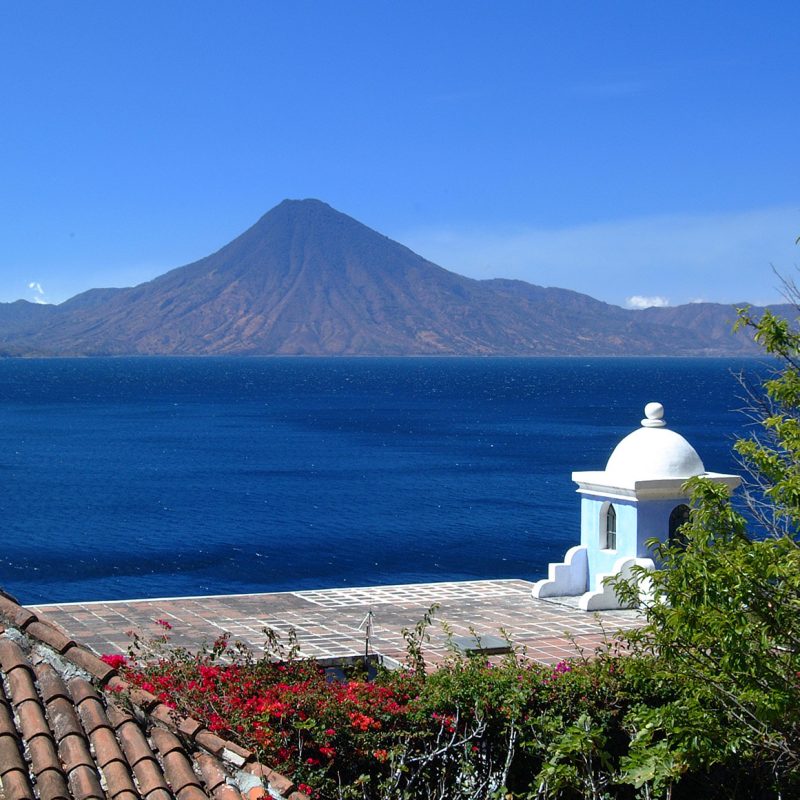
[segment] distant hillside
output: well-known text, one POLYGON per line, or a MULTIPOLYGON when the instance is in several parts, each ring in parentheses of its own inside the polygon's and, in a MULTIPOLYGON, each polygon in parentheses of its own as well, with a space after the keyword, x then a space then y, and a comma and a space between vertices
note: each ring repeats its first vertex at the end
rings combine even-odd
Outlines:
POLYGON ((707 303, 629 311, 575 292, 509 280, 473 280, 448 271, 317 200, 285 201, 262 217, 254 226, 212 255, 129 289, 93 289, 54 307, 21 302, 0 305, 0 355, 241 354, 394 355, 724 355, 758 351, 747 334, 730 335, 735 314, 732 307, 707 303))

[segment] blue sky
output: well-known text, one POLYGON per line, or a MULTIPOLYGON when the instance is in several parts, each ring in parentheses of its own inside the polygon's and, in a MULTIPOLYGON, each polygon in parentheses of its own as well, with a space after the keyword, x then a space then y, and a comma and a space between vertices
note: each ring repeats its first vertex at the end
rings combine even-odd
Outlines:
POLYGON ((58 302, 91 287, 133 285, 217 250, 284 198, 320 198, 447 268, 475 277, 511 277, 583 291, 614 304, 680 303, 695 300, 773 302, 780 298, 772 267, 791 275, 800 261, 800 161, 798 104, 800 3, 500 2, 207 2, 9 2, 0 6, 0 302, 21 298, 58 302))

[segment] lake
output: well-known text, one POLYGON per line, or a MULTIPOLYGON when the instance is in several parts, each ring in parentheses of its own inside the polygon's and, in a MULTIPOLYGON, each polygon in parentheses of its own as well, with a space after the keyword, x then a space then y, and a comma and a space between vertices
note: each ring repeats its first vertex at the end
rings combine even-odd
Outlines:
POLYGON ((0 417, 2 432, 0 507, 3 519, 0 585, 26 603, 247 592, 502 577, 539 578, 579 537, 579 500, 570 477, 572 470, 602 469, 616 442, 639 425, 645 402, 662 401, 668 423, 696 447, 708 470, 736 472, 730 443, 746 429, 735 372, 764 375, 762 360, 635 358, 243 358, 0 359, 0 417))

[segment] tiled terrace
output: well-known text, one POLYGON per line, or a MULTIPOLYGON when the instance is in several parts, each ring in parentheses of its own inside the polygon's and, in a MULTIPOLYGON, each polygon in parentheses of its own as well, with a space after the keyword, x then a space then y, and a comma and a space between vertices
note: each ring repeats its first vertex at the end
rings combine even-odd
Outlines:
POLYGON ((271 628, 284 638, 292 627, 304 656, 326 659, 364 654, 367 618, 372 611, 369 651, 401 662, 406 654, 402 628, 412 628, 431 605, 438 604, 425 656, 433 665, 448 652, 448 638, 440 621, 446 622, 454 636, 468 636, 473 632, 498 636, 504 631, 516 647, 523 648, 529 658, 547 664, 576 655, 576 645, 590 656, 606 635, 640 624, 635 611, 616 611, 588 614, 570 606, 531 598, 532 583, 521 580, 487 580, 273 593, 100 602, 69 603, 34 607, 35 613, 45 615, 98 653, 124 652, 130 641, 130 630, 146 637, 163 633, 155 620, 166 619, 172 626, 171 643, 192 648, 225 632, 257 651, 264 645, 264 628, 271 628))

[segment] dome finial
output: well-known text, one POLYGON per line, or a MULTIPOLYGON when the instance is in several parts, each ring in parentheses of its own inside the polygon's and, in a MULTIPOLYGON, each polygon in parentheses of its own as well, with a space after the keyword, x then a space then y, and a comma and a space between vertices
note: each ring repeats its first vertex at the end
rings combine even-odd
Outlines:
POLYGON ((641 420, 641 426, 650 428, 665 427, 666 423, 663 418, 664 412, 664 408, 662 404, 657 402, 650 402, 644 407, 645 419, 641 420))

